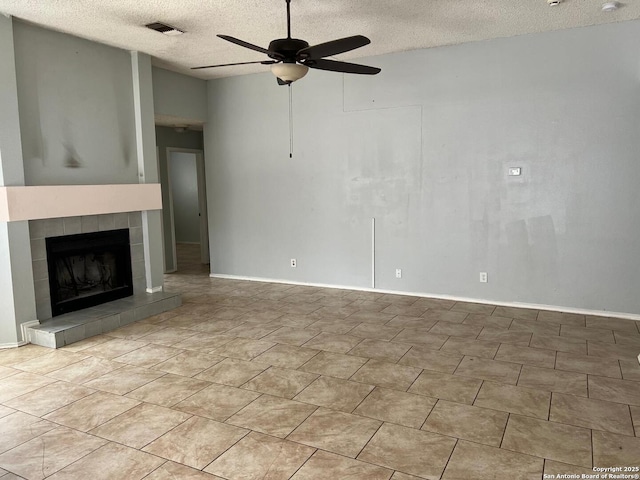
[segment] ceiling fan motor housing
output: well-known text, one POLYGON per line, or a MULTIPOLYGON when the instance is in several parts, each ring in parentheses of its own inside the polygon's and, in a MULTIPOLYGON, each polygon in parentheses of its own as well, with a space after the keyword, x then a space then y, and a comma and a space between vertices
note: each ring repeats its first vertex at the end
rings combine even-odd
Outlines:
POLYGON ((270 58, 286 60, 295 61, 297 53, 302 49, 306 48, 309 46, 308 42, 298 39, 288 38, 286 39, 277 39, 270 42, 268 49, 271 52, 277 53, 279 55, 268 54, 270 58))

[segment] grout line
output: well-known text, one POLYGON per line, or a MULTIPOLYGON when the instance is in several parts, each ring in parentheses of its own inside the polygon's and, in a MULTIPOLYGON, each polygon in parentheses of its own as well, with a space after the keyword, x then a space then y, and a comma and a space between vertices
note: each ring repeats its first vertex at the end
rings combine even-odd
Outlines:
POLYGON ((508 427, 511 415, 511 413, 509 412, 507 412, 508 416, 507 417, 507 421, 505 424, 505 428, 502 434, 502 435, 499 447, 497 448, 502 448, 503 442, 504 442, 504 438, 506 435, 506 431, 508 427))

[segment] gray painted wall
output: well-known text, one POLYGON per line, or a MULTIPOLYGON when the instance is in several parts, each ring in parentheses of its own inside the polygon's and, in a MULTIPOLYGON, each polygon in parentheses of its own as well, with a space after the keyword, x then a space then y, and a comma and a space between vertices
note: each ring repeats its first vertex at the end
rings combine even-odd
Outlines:
POLYGON ((169 170, 174 212, 175 236, 176 242, 193 243, 200 243, 200 230, 197 173, 196 157, 195 153, 171 152, 169 159, 169 170))
POLYGON ((136 161, 135 131, 131 58, 128 52, 20 22, 14 22, 15 51, 25 176, 28 185, 137 183, 138 167, 136 161))
POLYGON ((156 141, 158 148, 158 155, 159 171, 161 182, 163 202, 163 228, 165 267, 168 272, 176 269, 176 263, 171 246, 170 213, 170 200, 168 186, 167 151, 167 147, 182 148, 196 150, 203 150, 203 132, 195 131, 176 132, 173 128, 156 126, 156 141))
POLYGON ((156 67, 153 67, 153 84, 155 113, 188 119, 203 122, 207 120, 207 88, 206 81, 156 67))
POLYGON ((279 87, 269 73, 209 81, 209 123, 205 133, 212 271, 216 273, 363 287, 371 286, 371 217, 376 217, 376 286, 382 289, 458 296, 488 300, 640 313, 640 214, 640 168, 637 161, 640 150, 640 58, 634 46, 640 42, 640 21, 636 21, 388 55, 361 60, 384 69, 376 78, 312 71, 294 87, 295 157, 289 160, 287 88, 279 87), (507 168, 522 167, 522 177, 507 177, 507 168), (480 271, 488 272, 489 283, 478 283, 480 271), (290 269, 289 258, 298 258, 298 268, 290 269), (395 268, 403 268, 403 278, 395 279, 395 268))

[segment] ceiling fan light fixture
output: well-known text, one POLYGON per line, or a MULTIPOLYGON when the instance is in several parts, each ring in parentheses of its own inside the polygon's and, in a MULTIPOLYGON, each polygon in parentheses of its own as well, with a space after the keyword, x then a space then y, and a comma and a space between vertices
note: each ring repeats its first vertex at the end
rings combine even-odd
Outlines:
POLYGON ((294 63, 278 63, 271 66, 271 72, 277 77, 286 82, 294 82, 304 77, 307 73, 310 68, 305 65, 294 63))

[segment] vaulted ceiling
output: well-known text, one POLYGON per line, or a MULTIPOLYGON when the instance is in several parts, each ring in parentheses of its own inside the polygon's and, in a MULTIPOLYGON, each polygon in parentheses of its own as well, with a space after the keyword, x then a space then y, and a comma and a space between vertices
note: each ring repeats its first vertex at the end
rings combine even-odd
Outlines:
MULTIPOLYGON (((272 39, 286 37, 285 0, 47 0, 0 0, 0 12, 48 28, 125 49, 142 51, 153 56, 155 65, 202 78, 211 78, 265 71, 267 66, 252 65, 193 71, 189 67, 222 63, 262 60, 267 57, 219 39, 216 34, 230 35, 266 48, 272 39), (183 35, 172 37, 147 29, 144 25, 156 21, 164 22, 185 31, 183 35)), ((291 0, 292 36, 304 39, 312 45, 342 37, 360 34, 372 39, 371 45, 332 58, 350 60, 360 57, 540 32, 636 19, 640 18, 640 0, 627 0, 617 11, 608 13, 601 11, 603 0, 564 0, 558 5, 552 7, 542 0, 291 0)))

